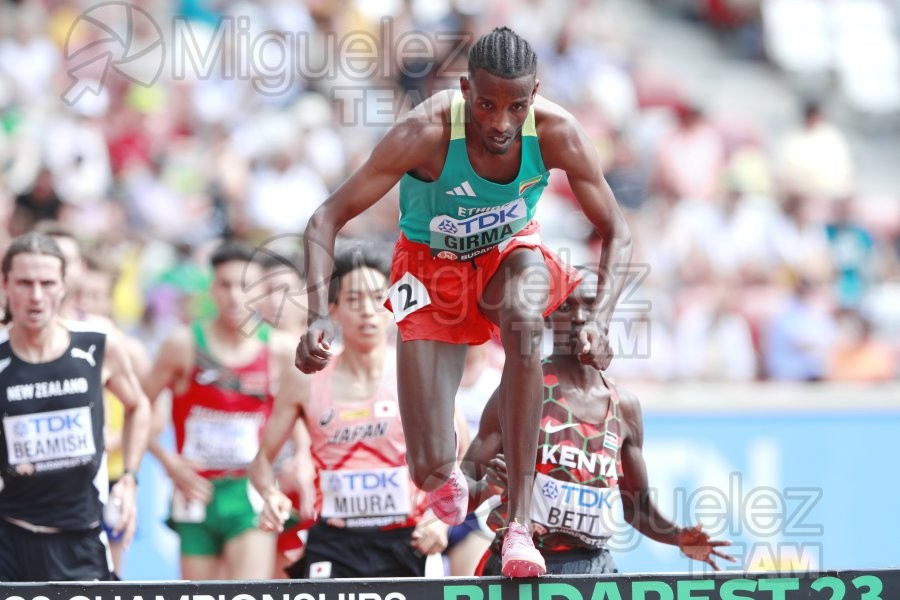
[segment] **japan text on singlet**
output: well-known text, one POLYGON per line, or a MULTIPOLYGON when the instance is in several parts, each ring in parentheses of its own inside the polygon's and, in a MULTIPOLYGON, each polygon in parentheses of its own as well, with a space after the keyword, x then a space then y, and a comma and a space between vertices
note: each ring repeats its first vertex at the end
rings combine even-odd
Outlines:
POLYGON ((411 480, 406 462, 406 446, 398 407, 396 365, 392 354, 387 354, 380 385, 369 398, 357 401, 342 400, 333 389, 335 371, 341 360, 340 355, 332 360, 326 368, 313 376, 309 402, 305 414, 311 440, 311 451, 316 468, 317 510, 322 518, 340 520, 346 527, 395 527, 415 525, 424 510, 424 494, 418 494, 411 480))
POLYGON ((259 328, 257 335, 261 343, 260 351, 250 363, 239 367, 225 367, 212 358, 203 325, 198 321, 192 327, 195 340, 195 363, 187 390, 180 394, 173 395, 172 413, 178 451, 182 456, 203 466, 199 473, 204 477, 213 478, 226 474, 236 476, 243 475, 258 451, 260 437, 273 405, 269 373, 270 352, 267 345, 269 330, 265 325, 259 328))
MULTIPOLYGON (((602 423, 589 423, 576 418, 562 393, 553 364, 549 359, 543 362, 544 394, 531 515, 535 530, 534 541, 538 548, 549 551, 601 548, 623 522, 622 507, 618 492, 618 480, 620 473, 619 452, 621 437, 618 394, 610 381, 603 379, 611 393, 607 412, 602 423)), ((504 502, 489 515, 488 524, 495 530, 504 526, 507 506, 504 502)))
POLYGON ((72 322, 68 324, 70 344, 60 357, 49 362, 37 364, 23 361, 12 350, 7 331, 0 332, 0 414, 2 421, 0 452, 0 516, 22 520, 35 525, 69 531, 89 530, 98 525, 108 490, 103 434, 104 423, 102 370, 107 333, 92 325, 72 322))
POLYGON ((407 239, 430 246, 432 255, 443 259, 468 260, 486 252, 514 236, 533 218, 538 200, 547 184, 549 176, 542 159, 536 130, 534 110, 532 105, 521 132, 521 160, 519 173, 513 181, 504 184, 488 181, 477 174, 469 161, 465 135, 465 103, 461 93, 454 91, 451 104, 451 136, 444 165, 440 176, 435 182, 425 182, 406 173, 400 181, 400 228, 407 239))

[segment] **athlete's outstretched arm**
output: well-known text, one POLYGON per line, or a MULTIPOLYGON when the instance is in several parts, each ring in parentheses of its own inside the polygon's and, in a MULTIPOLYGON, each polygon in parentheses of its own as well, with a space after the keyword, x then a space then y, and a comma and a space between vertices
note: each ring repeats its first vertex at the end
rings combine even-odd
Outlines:
POLYGON ((124 405, 124 422, 122 434, 122 446, 123 460, 126 471, 132 473, 131 477, 123 476, 111 490, 110 502, 119 502, 121 518, 114 532, 125 531, 123 542, 125 548, 129 545, 134 533, 136 522, 136 474, 140 466, 141 459, 147 447, 151 423, 151 413, 150 404, 140 385, 138 378, 133 369, 123 337, 115 333, 108 336, 105 355, 104 369, 109 377, 105 378, 106 386, 119 400, 124 405))
POLYGON ((621 414, 626 429, 620 452, 623 476, 619 483, 625 519, 642 534, 657 541, 679 547, 690 558, 704 562, 719 570, 712 557, 716 556, 734 562, 734 558, 717 549, 722 546, 731 545, 729 541, 711 540, 699 525, 687 528, 681 528, 659 512, 650 493, 646 464, 642 455, 643 435, 643 424, 639 400, 632 392, 619 387, 621 414))
POLYGON ((504 492, 506 487, 505 472, 505 464, 502 454, 503 450, 499 408, 499 388, 493 392, 483 411, 477 435, 472 440, 460 466, 469 481, 470 500, 469 505, 470 509, 478 506, 493 495, 504 492))
MULTIPOLYGON (((249 469, 249 475, 252 483, 264 500, 264 506, 260 518, 260 528, 267 531, 282 531, 284 522, 289 518, 292 505, 291 500, 279 489, 273 465, 274 460, 289 437, 294 434, 297 427, 305 427, 302 417, 309 395, 309 378, 295 369, 285 369, 282 373, 271 416, 267 422, 260 444, 260 448, 249 469)), ((310 481, 306 481, 305 489, 300 490, 301 506, 311 507, 313 490, 310 481)), ((302 448, 298 446, 296 460, 311 462, 308 442, 302 448)), ((307 430, 305 437, 301 434, 298 439, 308 441, 309 435, 307 430)), ((307 518, 313 515, 300 515, 307 518)))
POLYGON ((435 139, 440 139, 440 128, 427 122, 427 117, 422 109, 412 113, 392 128, 375 147, 367 161, 314 212, 307 226, 304 237, 309 329, 302 337, 297 349, 296 366, 303 372, 310 373, 320 370, 326 365, 331 355, 329 349, 334 333, 328 317, 328 289, 333 267, 333 255, 336 235, 347 222, 373 205, 392 189, 406 172, 416 169, 426 157, 431 155, 436 147, 435 139))
POLYGON ((570 114, 552 114, 548 119, 547 135, 542 134, 541 145, 546 167, 562 169, 566 172, 571 188, 585 215, 595 228, 601 239, 601 254, 598 267, 599 277, 597 295, 593 310, 593 319, 599 331, 586 327, 581 340, 586 345, 580 354, 583 362, 604 370, 612 358, 608 343, 609 324, 625 282, 632 252, 631 234, 624 217, 602 172, 597 151, 584 131, 570 114))

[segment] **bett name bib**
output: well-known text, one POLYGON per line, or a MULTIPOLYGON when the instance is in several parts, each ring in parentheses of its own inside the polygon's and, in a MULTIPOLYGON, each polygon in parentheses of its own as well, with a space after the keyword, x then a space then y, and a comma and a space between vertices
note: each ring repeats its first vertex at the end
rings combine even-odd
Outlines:
POLYGON ((616 524, 622 522, 621 500, 618 487, 608 488, 599 488, 555 479, 545 474, 537 473, 535 479, 533 488, 532 511, 532 520, 546 529, 548 533, 564 533, 576 537, 593 546, 600 547, 611 536, 616 524))

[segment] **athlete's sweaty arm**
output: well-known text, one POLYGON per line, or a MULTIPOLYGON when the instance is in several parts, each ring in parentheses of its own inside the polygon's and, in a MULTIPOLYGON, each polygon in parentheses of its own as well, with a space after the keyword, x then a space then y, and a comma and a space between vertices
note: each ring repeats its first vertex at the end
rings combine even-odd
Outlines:
POLYGON ((626 268, 630 263, 632 251, 631 234, 612 192, 602 173, 597 152, 587 135, 571 115, 553 103, 543 99, 536 107, 541 148, 546 169, 558 168, 566 172, 571 188, 585 215, 595 228, 601 239, 601 254, 598 267, 599 277, 597 294, 592 313, 596 329, 585 326, 580 339, 584 345, 580 353, 581 362, 605 370, 612 357, 608 344, 609 323, 625 282, 626 268))
POLYGON ((309 327, 297 347, 296 366, 303 372, 310 373, 320 370, 326 365, 331 355, 329 349, 334 333, 328 314, 328 288, 333 266, 333 255, 336 235, 346 223, 373 205, 392 189, 406 172, 417 170, 434 155, 444 140, 444 127, 430 115, 435 103, 426 101, 393 127, 375 147, 367 161, 316 210, 308 223, 304 237, 309 327))
POLYGON ((622 464, 623 476, 619 482, 625 519, 642 534, 657 541, 679 547, 690 558, 704 562, 719 570, 712 557, 717 556, 735 563, 735 558, 717 550, 718 547, 730 545, 729 541, 711 540, 699 525, 682 529, 660 513, 650 494, 646 465, 642 454, 643 436, 642 416, 639 401, 632 392, 619 387, 620 408, 623 421, 624 437, 620 453, 622 464))
POLYGON ((278 488, 273 462, 286 441, 294 433, 297 444, 295 459, 298 463, 300 506, 300 521, 314 518, 314 472, 309 447, 309 434, 303 419, 303 414, 309 398, 310 383, 309 378, 295 369, 285 369, 282 373, 271 416, 266 425, 260 444, 260 448, 249 469, 249 475, 253 485, 264 499, 264 506, 260 516, 260 528, 267 531, 282 532, 284 522, 289 518, 292 505, 291 500, 278 488))
POLYGON ((144 391, 152 404, 153 422, 148 449, 160 463, 177 488, 190 500, 201 502, 205 505, 211 498, 213 490, 210 482, 198 474, 196 468, 176 452, 170 452, 159 443, 158 436, 169 421, 172 407, 160 401, 160 395, 164 389, 169 388, 177 392, 187 387, 193 358, 194 346, 193 337, 188 327, 182 326, 177 328, 162 344, 154 364, 142 382, 144 391))
POLYGON ((104 365, 106 380, 106 386, 124 405, 124 425, 122 435, 123 460, 127 473, 131 473, 130 477, 124 476, 116 483, 111 492, 111 501, 120 502, 121 519, 115 530, 116 533, 124 529, 125 533, 123 540, 125 547, 129 545, 134 533, 136 524, 136 474, 147 446, 151 422, 150 404, 142 389, 132 366, 125 344, 124 338, 116 334, 108 335, 104 365))

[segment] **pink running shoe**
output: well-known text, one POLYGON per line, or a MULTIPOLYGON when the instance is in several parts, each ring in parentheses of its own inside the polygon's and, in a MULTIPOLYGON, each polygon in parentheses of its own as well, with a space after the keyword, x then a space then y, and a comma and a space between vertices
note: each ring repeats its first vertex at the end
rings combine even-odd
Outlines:
POLYGON ((546 569, 544 558, 534 546, 531 533, 528 527, 520 523, 514 521, 509 523, 502 547, 502 575, 511 578, 521 578, 536 577, 546 574, 546 569))
POLYGON ((457 463, 453 469, 448 480, 438 489, 427 494, 427 501, 433 512, 441 521, 450 525, 459 525, 465 520, 468 506, 468 487, 466 479, 457 463))

